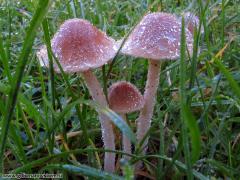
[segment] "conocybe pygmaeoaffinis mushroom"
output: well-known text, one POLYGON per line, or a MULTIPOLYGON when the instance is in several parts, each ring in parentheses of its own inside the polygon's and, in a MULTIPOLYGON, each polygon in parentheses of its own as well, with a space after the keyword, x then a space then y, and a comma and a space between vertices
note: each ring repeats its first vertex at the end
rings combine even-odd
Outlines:
MULTIPOLYGON (((121 115, 124 120, 126 115, 126 114, 140 110, 143 106, 143 97, 138 88, 129 82, 124 81, 120 81, 111 85, 108 91, 108 95, 109 107, 117 113, 121 115)), ((123 150, 129 154, 131 154, 131 143, 127 137, 123 135, 122 145, 123 143, 123 150)), ((129 159, 128 155, 123 157, 128 160, 129 159)))
MULTIPOLYGON (((193 36, 194 32, 194 28, 196 28, 198 30, 200 22, 198 17, 194 14, 190 12, 186 12, 183 14, 186 26, 188 29, 192 34, 193 36)), ((201 26, 200 33, 204 33, 204 31, 203 26, 202 28, 201 26)))
MULTIPOLYGON (((105 64, 109 62, 115 55, 117 51, 117 43, 112 39, 92 25, 91 23, 85 20, 76 18, 65 21, 61 26, 59 30, 54 36, 51 42, 52 49, 54 54, 57 58, 63 69, 67 73, 81 73, 85 80, 87 86, 93 99, 100 105, 104 107, 108 106, 107 102, 100 84, 96 77, 91 70, 100 67, 105 64)), ((115 150, 115 143, 113 129, 111 123, 109 119, 105 114, 99 113, 100 120, 101 124, 102 134, 103 139, 105 148, 115 150)), ((114 172, 115 166, 115 154, 113 153, 106 152, 104 162, 104 169, 109 172, 114 172)), ((41 49, 38 54, 38 57, 41 58, 43 64, 47 65, 47 54, 45 49, 41 49)), ((54 69, 59 72, 58 66, 54 63, 54 69)))
POLYGON ((143 98, 140 92, 137 87, 129 82, 124 81, 120 81, 111 85, 108 91, 108 95, 109 105, 111 109, 118 113, 129 113, 137 111, 142 108, 143 104, 143 98))
MULTIPOLYGON (((181 22, 178 18, 171 14, 167 13, 152 13, 146 15, 135 28, 130 34, 124 45, 122 49, 122 53, 136 57, 140 57, 149 59, 149 63, 147 80, 145 88, 144 97, 144 107, 141 109, 139 118, 137 120, 137 138, 139 142, 140 142, 150 127, 155 103, 155 98, 157 90, 159 83, 160 69, 162 60, 174 60, 178 59, 180 55, 181 29, 181 22)), ((193 41, 191 32, 186 28, 186 42, 188 50, 192 55, 193 41)), ((146 139, 143 144, 145 153, 147 146, 148 139, 146 139)))

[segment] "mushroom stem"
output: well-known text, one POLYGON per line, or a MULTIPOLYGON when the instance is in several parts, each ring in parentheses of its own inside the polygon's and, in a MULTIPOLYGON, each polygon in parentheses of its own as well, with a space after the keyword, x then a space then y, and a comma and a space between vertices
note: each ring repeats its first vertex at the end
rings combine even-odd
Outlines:
MULTIPOLYGON (((159 79, 161 66, 161 62, 159 61, 149 60, 149 63, 147 80, 145 88, 144 97, 144 105, 140 112, 140 114, 137 120, 137 136, 138 142, 140 142, 149 129, 151 124, 151 120, 153 113, 155 102, 155 98, 157 91, 157 90, 159 83, 159 79)), ((147 137, 143 144, 144 149, 143 151, 144 155, 147 149, 148 138, 147 137)))
MULTIPOLYGON (((100 84, 95 75, 89 70, 82 73, 86 83, 87 87, 89 90, 92 97, 100 106, 107 107, 108 105, 102 89, 100 84)), ((107 116, 102 113, 99 113, 99 117, 101 125, 102 136, 104 144, 104 148, 112 150, 115 150, 115 141, 113 129, 111 122, 107 116)), ((115 154, 110 152, 106 152, 105 154, 104 161, 104 170, 108 171, 109 172, 114 172, 115 170, 115 154)))
MULTIPOLYGON (((129 154, 132 154, 131 149, 131 143, 129 139, 124 135, 123 134, 122 141, 123 151, 129 154)), ((126 114, 120 113, 122 114, 118 114, 122 117, 122 119, 126 121, 126 114)), ((123 158, 127 160, 131 159, 130 158, 129 156, 124 155, 123 158)))

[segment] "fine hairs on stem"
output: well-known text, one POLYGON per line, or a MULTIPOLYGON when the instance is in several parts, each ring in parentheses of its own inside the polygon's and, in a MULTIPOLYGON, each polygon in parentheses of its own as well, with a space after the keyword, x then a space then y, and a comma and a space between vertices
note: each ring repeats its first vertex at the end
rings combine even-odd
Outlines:
MULTIPOLYGON (((159 83, 160 73, 161 66, 161 62, 152 60, 149 60, 149 66, 147 80, 145 88, 144 97, 144 105, 140 112, 140 114, 137 120, 137 139, 140 143, 146 133, 149 129, 151 125, 151 121, 153 113, 155 103, 155 99, 159 83)), ((148 138, 144 140, 143 146, 144 148, 143 153, 145 153, 147 149, 148 138)), ((138 165, 136 165, 137 168, 141 166, 141 163, 138 163, 138 165)))
MULTIPOLYGON (((99 82, 94 74, 90 71, 85 71, 87 72, 82 73, 86 83, 88 89, 92 97, 100 106, 107 107, 108 105, 106 99, 106 98, 99 82)), ((111 123, 111 122, 107 116, 102 113, 99 113, 99 117, 101 125, 102 132, 102 136, 104 143, 105 148, 113 150, 115 150, 115 141, 113 129, 111 123)), ((104 169, 110 172, 114 172, 115 168, 115 153, 107 152, 105 153, 104 162, 104 169)))

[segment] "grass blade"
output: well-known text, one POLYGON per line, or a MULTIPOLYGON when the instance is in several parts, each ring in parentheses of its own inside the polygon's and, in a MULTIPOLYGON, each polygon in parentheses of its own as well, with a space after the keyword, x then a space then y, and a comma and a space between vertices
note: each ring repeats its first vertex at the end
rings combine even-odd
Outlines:
POLYGON ((236 82, 231 74, 223 64, 217 57, 214 62, 215 62, 215 63, 219 69, 224 75, 228 81, 230 86, 231 86, 232 89, 236 96, 240 99, 240 88, 237 82, 236 82))
POLYGON ((185 104, 183 107, 183 117, 186 123, 188 128, 189 128, 191 140, 192 150, 192 159, 193 163, 197 161, 200 155, 201 149, 201 143, 200 130, 199 130, 197 122, 193 115, 189 109, 185 104))
POLYGON ((125 121, 118 115, 113 111, 112 110, 108 108, 104 108, 97 106, 97 109, 101 112, 108 116, 113 123, 120 129, 124 136, 128 137, 129 140, 134 144, 138 143, 137 142, 135 135, 131 129, 125 121))
POLYGON ((8 111, 7 111, 4 119, 3 120, 2 127, 2 131, 0 139, 1 144, 0 145, 0 172, 3 172, 3 159, 5 146, 10 122, 13 114, 17 99, 21 84, 21 83, 26 65, 27 64, 29 55, 31 51, 35 36, 38 28, 47 12, 50 5, 50 1, 48 0, 39 0, 38 8, 37 9, 34 16, 30 23, 30 26, 27 30, 26 35, 21 53, 18 59, 18 63, 15 76, 14 79, 13 85, 10 91, 9 98, 7 103, 7 107, 8 111))
POLYGON ((123 180, 124 178, 118 176, 113 174, 102 171, 98 169, 93 168, 85 165, 73 166, 75 165, 66 164, 60 165, 62 164, 52 164, 43 168, 43 170, 49 169, 47 170, 57 169, 66 171, 70 173, 74 173, 81 174, 88 177, 99 178, 103 179, 123 180))
POLYGON ((186 56, 186 47, 185 26, 184 17, 182 17, 182 21, 181 38, 180 60, 180 102, 180 108, 181 114, 182 126, 181 130, 183 147, 185 159, 187 166, 187 175, 188 179, 193 179, 192 168, 191 157, 189 147, 187 132, 186 122, 184 116, 184 107, 186 103, 186 91, 185 87, 186 79, 186 64, 185 60, 186 56))
POLYGON ((11 82, 12 79, 10 71, 7 57, 3 44, 3 40, 1 36, 1 33, 0 35, 0 55, 4 69, 5 73, 8 78, 9 81, 11 82))
MULTIPOLYGON (((42 25, 44 33, 44 37, 47 48, 48 56, 48 65, 50 73, 49 74, 49 79, 50 83, 49 85, 51 102, 52 102, 52 107, 55 111, 56 107, 55 103, 56 95, 55 84, 54 75, 53 60, 51 54, 51 46, 49 30, 48 20, 46 19, 44 19, 42 25)), ((50 133, 49 136, 49 145, 50 153, 53 153, 54 141, 54 133, 50 133)), ((51 118, 49 118, 49 122, 48 123, 50 128, 53 125, 54 121, 54 116, 52 113, 51 118)))

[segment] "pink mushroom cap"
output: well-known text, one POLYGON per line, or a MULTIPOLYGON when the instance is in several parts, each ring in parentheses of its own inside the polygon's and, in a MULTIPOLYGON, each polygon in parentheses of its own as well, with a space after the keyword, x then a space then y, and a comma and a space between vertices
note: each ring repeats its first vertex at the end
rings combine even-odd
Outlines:
POLYGON ((143 106, 144 104, 144 100, 142 95, 136 86, 128 82, 122 81, 115 83, 109 88, 108 95, 109 105, 111 109, 118 113, 129 113, 140 110, 143 106))
MULTIPOLYGON (((179 58, 180 54, 181 30, 181 21, 174 15, 167 13, 157 12, 159 13, 151 13, 146 15, 135 28, 129 36, 124 45, 122 49, 122 53, 137 57, 141 57, 150 59, 155 60, 167 60, 165 59, 173 60, 179 58)), ((185 35, 186 33, 186 42, 188 49, 191 55, 193 44, 193 40, 191 32, 186 28, 185 35)))
MULTIPOLYGON (((61 25, 59 30, 54 36, 51 42, 52 49, 54 54, 58 59, 64 71, 69 73, 74 72, 82 72, 100 67, 105 64, 113 58, 118 50, 118 46, 114 39, 110 38, 106 34, 99 30, 89 22, 86 20, 74 18, 66 21, 61 25)), ((37 53, 37 55, 43 63, 42 64, 48 65, 48 60, 46 50, 46 46, 37 53)), ((54 67, 57 72, 59 69, 55 63, 54 67)))
MULTIPOLYGON (((199 19, 197 16, 190 12, 185 12, 184 14, 185 22, 186 26, 188 29, 192 34, 193 36, 195 26, 197 28, 199 28, 199 22, 200 24, 199 19)), ((202 29, 201 27, 201 33, 205 32, 204 31, 203 27, 202 29)))

